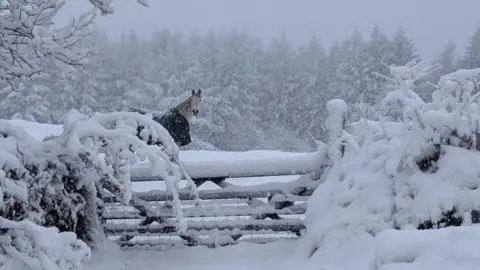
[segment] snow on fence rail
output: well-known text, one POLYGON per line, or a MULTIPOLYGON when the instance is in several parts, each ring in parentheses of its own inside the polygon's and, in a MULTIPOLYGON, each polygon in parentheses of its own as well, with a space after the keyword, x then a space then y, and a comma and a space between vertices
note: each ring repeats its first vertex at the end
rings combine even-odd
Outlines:
MULTIPOLYGON (((213 161, 191 161, 185 164, 185 169, 191 178, 240 178, 253 177, 272 176, 295 175, 300 175, 315 171, 320 163, 323 156, 318 153, 303 153, 266 159, 264 158, 252 158, 241 160, 222 160, 214 162, 215 166, 212 166, 213 161)), ((133 182, 152 181, 163 181, 163 179, 151 177, 151 168, 147 163, 146 166, 139 166, 132 171, 131 177, 133 182)))
MULTIPOLYGON (((185 162, 185 167, 198 188, 207 182, 214 183, 220 189, 208 190, 199 190, 200 205, 196 205, 192 194, 186 189, 179 189, 179 196, 182 202, 183 214, 187 221, 188 229, 183 235, 177 232, 171 194, 163 190, 152 190, 133 193, 133 198, 129 206, 121 205, 120 200, 112 196, 105 196, 106 210, 103 214, 105 233, 123 247, 133 247, 162 248, 176 246, 185 246, 204 245, 212 247, 234 244, 243 241, 262 243, 273 241, 281 237, 299 237, 305 229, 303 221, 307 201, 318 183, 311 175, 317 171, 322 164, 323 153, 309 153, 286 157, 262 159, 258 158, 253 159, 203 162, 185 162), (288 182, 273 182, 248 186, 235 185, 226 181, 227 179, 231 182, 237 180, 241 183, 248 178, 265 178, 273 175, 276 181, 281 176, 290 176, 296 180, 288 182)), ((148 177, 148 170, 146 165, 132 172, 132 179, 136 184, 142 182, 163 181, 163 179, 148 177)))

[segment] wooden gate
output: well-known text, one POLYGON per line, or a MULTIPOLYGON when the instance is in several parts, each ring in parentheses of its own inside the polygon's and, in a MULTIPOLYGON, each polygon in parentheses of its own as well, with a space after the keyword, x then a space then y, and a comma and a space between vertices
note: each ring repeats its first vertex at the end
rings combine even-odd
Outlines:
MULTIPOLYGON (((184 217, 187 221, 188 230, 182 234, 177 232, 176 223, 171 201, 173 197, 164 190, 154 190, 134 193, 129 206, 122 205, 113 197, 105 197, 104 230, 107 236, 125 248, 156 248, 163 249, 167 247, 205 245, 211 247, 230 245, 243 241, 266 243, 282 238, 295 238, 301 236, 304 230, 303 218, 309 198, 318 183, 312 176, 318 167, 318 160, 313 152, 299 158, 278 159, 266 161, 253 160, 242 164, 250 170, 240 169, 233 163, 213 166, 209 163, 185 164, 190 175, 198 187, 207 182, 215 183, 221 189, 209 190, 199 190, 200 205, 195 205, 194 196, 184 189, 180 189, 179 193, 184 217), (231 182, 249 178, 273 177, 277 179, 288 177, 295 180, 287 182, 277 182, 248 186, 233 185, 231 182)), ((132 175, 132 183, 164 181, 163 179, 132 175)))

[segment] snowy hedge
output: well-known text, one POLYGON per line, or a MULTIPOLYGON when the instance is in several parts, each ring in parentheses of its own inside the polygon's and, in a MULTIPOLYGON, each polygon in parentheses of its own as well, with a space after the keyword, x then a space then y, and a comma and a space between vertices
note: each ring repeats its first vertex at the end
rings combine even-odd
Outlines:
MULTIPOLYGON (((62 135, 48 138, 41 142, 32 138, 21 128, 13 125, 4 120, 0 124, 0 265, 20 265, 27 266, 31 269, 77 269, 90 253, 89 246, 94 248, 96 240, 102 238, 99 216, 102 206, 101 196, 106 191, 122 198, 124 203, 128 203, 131 197, 130 167, 139 160, 147 158, 153 166, 152 173, 164 178, 172 191, 177 204, 179 203, 176 188, 182 172, 182 167, 171 162, 178 159, 178 148, 166 130, 160 125, 152 120, 137 113, 121 113, 98 114, 88 117, 73 110, 65 118, 62 135)), ((181 210, 177 208, 177 216, 181 227, 184 227, 181 210)))
MULTIPOLYGON (((309 201, 306 220, 307 232, 301 245, 301 256, 316 257, 315 262, 321 262, 329 252, 359 239, 369 239, 385 229, 426 229, 467 225, 477 221, 480 208, 480 154, 477 150, 477 140, 479 132, 480 114, 479 92, 477 92, 480 69, 460 70, 442 77, 438 84, 431 103, 426 103, 412 90, 414 85, 425 80, 432 68, 424 63, 411 62, 407 66, 390 68, 393 78, 389 79, 395 87, 394 91, 388 92, 382 103, 383 111, 388 111, 390 104, 401 104, 403 122, 386 122, 380 111, 373 114, 377 116, 375 121, 364 118, 347 126, 342 118, 347 106, 340 100, 332 100, 326 105, 331 115, 326 124, 330 131, 329 154, 331 164, 321 179, 322 183, 315 191, 309 201)), ((374 110, 360 105, 363 115, 367 115, 367 110, 374 110)))

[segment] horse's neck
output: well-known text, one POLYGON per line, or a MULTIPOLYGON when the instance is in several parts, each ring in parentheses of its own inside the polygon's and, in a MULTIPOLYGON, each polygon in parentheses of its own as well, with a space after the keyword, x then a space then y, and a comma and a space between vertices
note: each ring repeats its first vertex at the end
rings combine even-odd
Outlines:
POLYGON ((193 116, 193 115, 190 108, 189 100, 187 100, 179 104, 176 108, 180 113, 181 114, 186 118, 188 122, 190 122, 193 116))

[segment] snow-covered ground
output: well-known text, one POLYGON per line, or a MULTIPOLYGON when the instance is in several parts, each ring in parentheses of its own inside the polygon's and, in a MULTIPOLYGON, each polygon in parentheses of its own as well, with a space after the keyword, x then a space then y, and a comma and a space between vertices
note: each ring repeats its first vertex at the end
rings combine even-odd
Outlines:
POLYGON ((413 230, 402 231, 386 230, 377 235, 375 250, 375 263, 379 270, 423 270, 427 269, 444 270, 473 270, 480 269, 480 255, 478 247, 480 240, 480 227, 475 225, 470 227, 450 227, 438 230, 419 231, 413 230))
POLYGON ((280 240, 272 244, 265 244, 241 243, 236 245, 213 249, 202 246, 176 249, 172 249, 164 251, 138 251, 134 250, 122 251, 110 244, 103 250, 93 253, 91 260, 85 266, 85 270, 128 270, 132 269, 139 270, 150 270, 154 269, 169 270, 223 270, 227 269, 232 270, 253 270, 257 269, 268 270, 284 269, 284 267, 290 259, 290 255, 296 246, 296 241, 292 240, 280 240))

